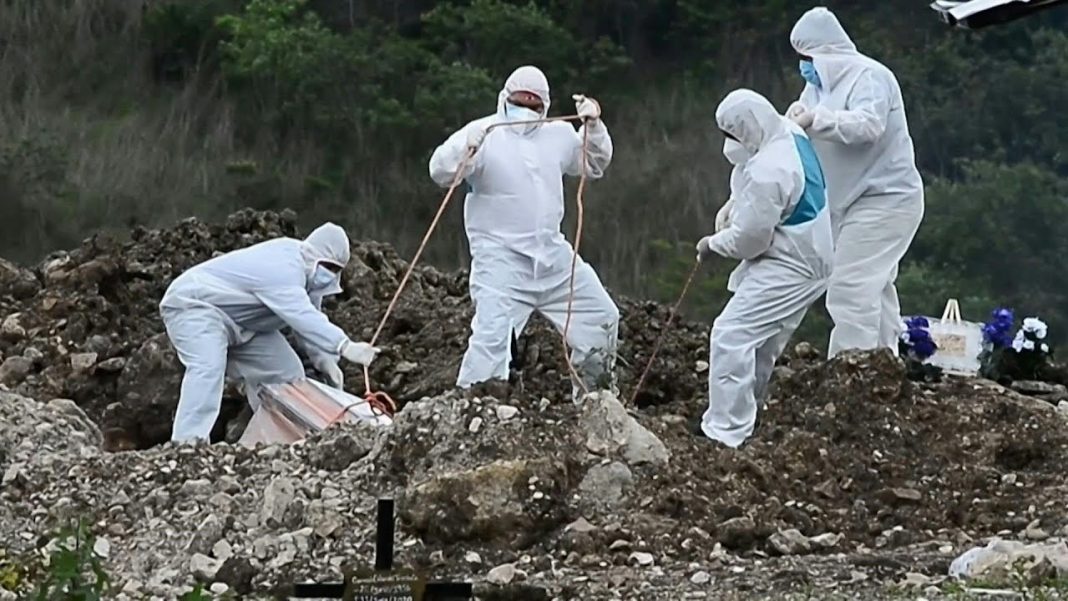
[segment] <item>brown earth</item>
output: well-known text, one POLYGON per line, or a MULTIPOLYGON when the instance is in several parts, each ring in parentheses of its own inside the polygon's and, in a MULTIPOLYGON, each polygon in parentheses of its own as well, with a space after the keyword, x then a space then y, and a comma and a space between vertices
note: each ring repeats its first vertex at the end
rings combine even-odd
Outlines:
MULTIPOLYGON (((404 538, 398 560, 436 572, 485 577, 491 567, 514 563, 533 592, 491 587, 506 598, 572 598, 627 590, 627 598, 675 598, 713 585, 689 579, 701 570, 742 598, 778 598, 785 591, 814 586, 863 590, 857 598, 877 598, 870 585, 902 579, 908 570, 943 576, 950 560, 977 539, 995 535, 1066 537, 1064 466, 1068 457, 1068 419, 1052 405, 979 379, 948 378, 932 385, 909 382, 902 363, 887 352, 847 354, 827 363, 803 344, 778 366, 771 397, 752 441, 733 452, 692 433, 704 405, 708 326, 686 322, 671 329, 647 389, 634 407, 626 401, 668 313, 662 305, 621 299, 620 385, 624 403, 604 395, 573 404, 558 336, 538 321, 522 340, 522 378, 503 398, 463 399, 451 389, 471 318, 464 274, 420 268, 381 338, 385 351, 372 372, 374 384, 406 402, 390 432, 343 428, 290 448, 251 451, 224 445, 179 448, 168 444, 142 451, 98 454, 93 428, 61 402, 44 427, 20 405, 0 422, 0 472, 6 473, 0 524, 23 547, 72 507, 113 525, 119 558, 158 553, 131 577, 143 579, 162 564, 187 574, 185 542, 202 532, 205 512, 218 516, 236 555, 251 563, 256 589, 336 570, 335 557, 367 551, 371 498, 397 495, 404 538), (302 558, 280 563, 260 551, 293 544, 302 558), (119 484, 126 498, 119 512, 104 482, 119 484), (291 542, 303 526, 317 532, 291 542), (163 528, 176 542, 158 543, 163 528), (140 506, 153 508, 147 527, 140 506), (85 446, 69 450, 73 435, 85 446)), ((0 306, 8 316, 0 333, 0 382, 38 401, 71 398, 112 438, 148 448, 168 438, 179 374, 156 313, 158 299, 173 275, 210 255, 280 234, 295 234, 292 215, 244 212, 220 226, 187 221, 170 230, 135 232, 128 243, 93 239, 28 271, 0 263, 0 306)), ((388 245, 355 242, 342 296, 326 310, 357 339, 370 337, 406 265, 388 245)), ((360 388, 360 373, 347 369, 349 388, 360 388)))
MULTIPOLYGON (((134 230, 126 243, 98 235, 73 251, 56 253, 31 270, 0 262, 0 307, 9 318, 0 346, 3 358, 17 357, 0 375, 0 379, 19 392, 35 398, 71 398, 106 428, 120 429, 109 434, 130 446, 144 448, 167 440, 180 377, 180 366, 165 337, 156 306, 170 281, 184 270, 216 254, 281 235, 296 235, 295 214, 243 211, 216 226, 189 219, 167 230, 134 230)), ((471 313, 464 272, 444 273, 428 266, 415 271, 379 340, 384 350, 372 369, 373 384, 403 403, 451 390, 466 342, 471 313)), ((389 245, 356 241, 352 245, 352 259, 343 276, 344 293, 326 302, 328 315, 355 338, 370 339, 408 265, 389 245)), ((691 367, 707 354, 705 327, 687 323, 674 329, 639 402, 645 404, 702 394, 703 380, 691 367)), ((522 373, 516 384, 525 395, 559 399, 571 394, 559 338, 543 322, 536 319, 519 344, 522 373)), ((668 314, 665 308, 654 303, 620 300, 625 322, 621 325, 620 384, 625 393, 630 391, 668 314)), ((362 387, 362 372, 350 365, 344 367, 350 387, 362 387)), ((221 422, 233 416, 241 398, 233 394, 221 422)), ((215 430, 221 438, 224 423, 215 430)))

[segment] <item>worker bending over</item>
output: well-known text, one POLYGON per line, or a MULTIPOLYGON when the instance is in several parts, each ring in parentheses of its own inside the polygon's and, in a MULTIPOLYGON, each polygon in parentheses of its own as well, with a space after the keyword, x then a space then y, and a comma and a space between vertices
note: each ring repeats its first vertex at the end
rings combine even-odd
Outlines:
POLYGON ((705 262, 714 254, 742 261, 729 277, 728 288, 734 294, 714 323, 710 338, 709 406, 702 419, 701 430, 708 437, 736 449, 754 432, 759 399, 764 397, 776 361, 812 303, 825 291, 832 268, 833 247, 821 165, 808 139, 792 127, 762 95, 744 89, 731 92, 716 109, 716 122, 728 139, 723 152, 736 165, 731 180, 731 198, 724 228, 698 242, 698 259, 705 262))
POLYGON ((845 349, 890 348, 896 355, 901 322, 899 301, 895 285, 899 264, 915 236, 924 214, 923 182, 917 168, 900 86, 890 69, 860 53, 832 12, 821 6, 804 13, 791 32, 790 41, 800 58, 800 72, 806 83, 799 100, 788 109, 787 115, 806 130, 825 169, 832 227, 836 246, 835 267, 827 292, 826 305, 834 324, 827 353, 832 357, 845 349))
POLYGON ((185 368, 172 436, 172 441, 207 440, 218 416, 226 374, 243 380, 252 403, 257 384, 291 381, 305 377, 301 361, 280 330, 288 325, 300 340, 312 363, 331 385, 341 388, 343 383, 338 358, 369 366, 379 350, 363 342, 354 342, 321 311, 322 298, 341 292, 340 275, 350 256, 348 237, 342 228, 329 222, 314 230, 304 241, 281 237, 221 255, 190 268, 170 284, 159 306, 167 334, 185 368))
MULTIPOLYGON (((462 165, 461 177, 471 186, 465 201, 464 220, 471 254, 470 295, 475 309, 468 346, 459 371, 457 385, 462 388, 489 381, 491 390, 507 388, 512 337, 520 335, 533 310, 539 311, 560 331, 564 327, 568 303, 572 248, 560 230, 564 212, 563 175, 579 176, 585 167, 589 179, 600 179, 612 158, 613 146, 596 100, 574 95, 578 115, 585 119, 581 130, 561 121, 513 125, 506 124, 546 118, 550 104, 550 91, 545 75, 534 66, 523 66, 511 73, 498 97, 496 113, 468 123, 434 151, 429 163, 430 176, 442 187, 451 185, 462 165), (583 130, 588 130, 588 153, 583 166, 583 130)), ((576 265, 572 317, 566 341, 573 350, 571 360, 587 389, 610 385, 617 341, 619 312, 592 267, 579 257, 576 265)))

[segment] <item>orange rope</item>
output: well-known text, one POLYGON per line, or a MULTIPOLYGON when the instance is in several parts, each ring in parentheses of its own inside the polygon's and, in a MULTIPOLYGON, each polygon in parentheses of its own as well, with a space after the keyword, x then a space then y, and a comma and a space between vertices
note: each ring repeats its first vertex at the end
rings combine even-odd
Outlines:
POLYGON ((634 405, 643 384, 654 362, 663 342, 678 311, 697 273, 701 262, 696 260, 686 280, 680 295, 670 311, 668 319, 656 342, 652 353, 649 360, 640 377, 632 395, 630 404, 634 405))
POLYGON ((583 195, 587 177, 588 126, 584 126, 583 133, 582 151, 580 158, 582 162, 582 170, 576 195, 577 217, 576 232, 571 264, 568 300, 564 327, 561 334, 565 359, 572 377, 578 384, 584 395, 588 395, 589 391, 579 375, 570 358, 568 347, 567 336, 571 320, 575 286, 575 278, 577 262, 583 227, 584 207, 583 195))
MULTIPOLYGON (((442 201, 415 254, 403 276, 384 314, 375 331, 369 344, 374 346, 406 285, 428 243, 457 187, 462 180, 463 173, 474 153, 469 151, 465 155, 457 170, 453 180, 442 201)), ((365 364, 363 368, 364 382, 365 386, 364 399, 373 404, 386 404, 396 410, 396 403, 386 392, 372 392, 369 369, 365 364)))

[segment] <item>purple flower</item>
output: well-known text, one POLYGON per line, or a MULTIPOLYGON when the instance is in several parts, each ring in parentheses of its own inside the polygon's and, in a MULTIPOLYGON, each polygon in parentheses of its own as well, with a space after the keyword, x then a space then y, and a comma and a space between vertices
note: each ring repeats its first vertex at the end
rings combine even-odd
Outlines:
POLYGON ((991 313, 991 321, 983 324, 982 329, 984 343, 992 348, 1003 348, 1011 346, 1013 338, 1014 320, 1014 314, 1011 308, 999 308, 991 313))
POLYGON ((930 326, 929 322, 926 317, 920 316, 915 316, 905 320, 905 324, 909 330, 924 328, 929 328, 930 326))
POLYGON ((927 337, 926 339, 913 339, 911 352, 920 360, 924 360, 932 356, 937 351, 937 345, 931 338, 927 337))
POLYGON ((921 316, 917 316, 905 319, 903 324, 905 328, 900 337, 900 344, 910 357, 921 362, 931 357, 937 350, 937 345, 930 336, 928 320, 921 316))

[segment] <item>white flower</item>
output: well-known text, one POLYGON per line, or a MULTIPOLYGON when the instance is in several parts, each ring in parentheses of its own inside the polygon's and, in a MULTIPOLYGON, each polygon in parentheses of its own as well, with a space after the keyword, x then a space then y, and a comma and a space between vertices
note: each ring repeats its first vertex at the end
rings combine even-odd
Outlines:
POLYGON ((1012 347, 1016 352, 1020 352, 1023 348, 1025 338, 1023 330, 1019 330, 1016 334, 1012 342, 1012 347))
POLYGON ((1040 348, 1043 353, 1047 353, 1049 352, 1049 348, 1048 344, 1044 343, 1042 343, 1040 348))
POLYGON ((1040 340, 1045 338, 1047 334, 1047 325, 1041 320, 1032 316, 1031 318, 1025 318, 1023 322, 1023 330, 1034 334, 1036 338, 1040 340))
POLYGON ((1032 351, 1035 349, 1035 342, 1029 339, 1025 339, 1022 344, 1022 345, 1025 350, 1032 351))
POLYGON ((911 341, 909 332, 907 330, 902 332, 899 336, 900 340, 906 345, 910 344, 911 341))

